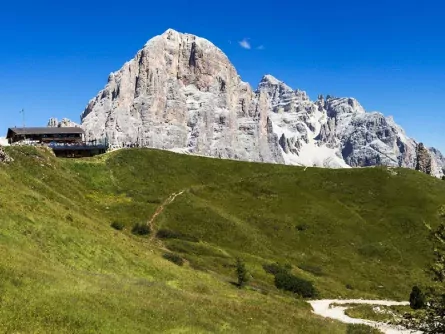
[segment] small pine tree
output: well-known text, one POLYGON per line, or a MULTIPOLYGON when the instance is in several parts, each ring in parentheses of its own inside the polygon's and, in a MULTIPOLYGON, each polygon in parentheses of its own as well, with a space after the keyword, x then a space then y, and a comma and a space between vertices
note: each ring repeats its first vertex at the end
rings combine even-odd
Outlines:
MULTIPOLYGON (((434 263, 431 269, 433 275, 433 279, 439 284, 434 287, 426 294, 424 304, 424 309, 422 313, 417 314, 415 318, 409 318, 401 321, 401 324, 408 328, 422 331, 431 334, 441 334, 445 333, 445 223, 442 223, 432 234, 435 245, 434 255, 435 255, 434 263)), ((445 221, 445 217, 443 207, 439 211, 439 216, 445 221)))
POLYGON ((245 286, 249 279, 248 274, 248 272, 243 261, 241 259, 237 258, 236 266, 236 270, 238 282, 237 283, 239 288, 241 288, 245 286))
MULTIPOLYGON (((424 332, 434 334, 441 334, 445 333, 445 223, 442 223, 433 233, 433 238, 435 245, 434 255, 435 259, 434 264, 431 269, 433 275, 433 279, 439 284, 440 288, 436 287, 428 297, 425 310, 425 317, 423 320, 424 325, 422 329, 424 332)), ((442 220, 445 220, 445 216, 443 212, 443 207, 439 211, 439 215, 442 220)))
POLYGON ((424 295, 421 291, 419 287, 415 286, 412 289, 412 293, 411 291, 409 302, 410 300, 410 306, 413 310, 417 310, 423 308, 425 304, 425 299, 424 295))

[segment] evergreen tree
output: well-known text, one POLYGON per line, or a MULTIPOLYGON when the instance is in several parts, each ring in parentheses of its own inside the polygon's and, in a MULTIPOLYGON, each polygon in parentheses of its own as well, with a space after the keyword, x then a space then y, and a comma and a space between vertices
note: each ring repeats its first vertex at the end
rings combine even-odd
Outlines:
POLYGON ((425 299, 424 295, 421 291, 419 287, 415 286, 414 286, 410 295, 410 307, 415 310, 423 308, 425 304, 425 299))
MULTIPOLYGON (((433 234, 433 239, 435 244, 434 255, 435 260, 432 268, 433 278, 439 285, 433 289, 431 294, 428 299, 427 297, 425 319, 423 319, 424 326, 421 328, 424 332, 434 334, 445 333, 445 225, 443 222, 433 234)), ((443 213, 440 213, 442 220, 444 217, 443 213)))
POLYGON ((237 258, 236 266, 236 270, 238 282, 238 287, 241 288, 245 286, 249 279, 248 274, 248 272, 243 261, 241 259, 237 258))
MULTIPOLYGON (((441 334, 445 333, 445 224, 441 224, 439 228, 432 234, 435 245, 434 255, 435 257, 434 263, 431 269, 433 276, 433 278, 437 283, 434 288, 431 288, 429 293, 425 297, 424 305, 425 309, 424 312, 417 314, 415 318, 404 319, 407 321, 402 321, 402 325, 412 329, 420 330, 426 333, 433 334, 441 334)), ((444 214, 441 212, 439 217, 444 218, 444 214)))

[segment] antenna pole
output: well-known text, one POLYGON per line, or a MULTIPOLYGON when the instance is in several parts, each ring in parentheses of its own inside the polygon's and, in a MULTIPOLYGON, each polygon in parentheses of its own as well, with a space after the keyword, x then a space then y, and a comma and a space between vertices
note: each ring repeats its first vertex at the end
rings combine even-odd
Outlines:
MULTIPOLYGON (((22 115, 23 128, 24 132, 25 133, 25 126, 26 128, 25 119, 25 111, 22 107, 22 110, 20 112, 22 115)), ((25 134, 24 135, 24 139, 26 139, 26 134, 25 134)))

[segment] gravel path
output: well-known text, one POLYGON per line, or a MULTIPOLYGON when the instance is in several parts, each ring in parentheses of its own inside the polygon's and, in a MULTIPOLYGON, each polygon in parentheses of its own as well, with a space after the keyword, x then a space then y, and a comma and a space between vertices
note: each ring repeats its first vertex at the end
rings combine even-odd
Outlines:
POLYGON ((309 301, 315 314, 328 318, 334 319, 349 324, 365 324, 378 329, 386 334, 410 334, 414 333, 418 334, 422 332, 408 330, 400 327, 379 322, 368 320, 352 318, 346 315, 345 310, 349 307, 339 305, 331 306, 333 304, 363 304, 387 306, 402 305, 409 305, 409 302, 398 302, 382 300, 359 300, 319 300, 309 301))

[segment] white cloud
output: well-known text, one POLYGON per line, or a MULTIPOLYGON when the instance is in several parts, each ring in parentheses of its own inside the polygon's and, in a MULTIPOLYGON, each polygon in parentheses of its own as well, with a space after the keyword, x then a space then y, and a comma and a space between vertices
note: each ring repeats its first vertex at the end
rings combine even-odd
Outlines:
POLYGON ((258 46, 256 49, 259 50, 264 50, 265 48, 265 46, 263 45, 258 46))
POLYGON ((250 50, 251 48, 250 42, 249 42, 247 38, 245 38, 241 41, 239 41, 239 44, 242 48, 250 50))

